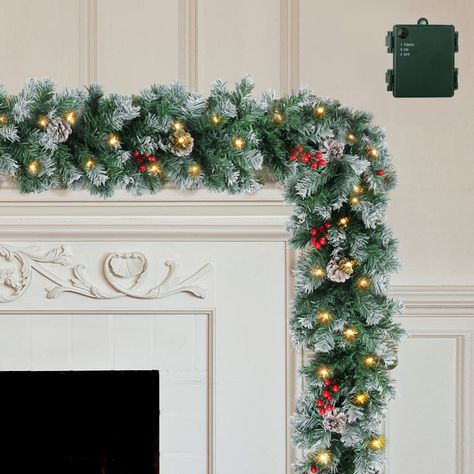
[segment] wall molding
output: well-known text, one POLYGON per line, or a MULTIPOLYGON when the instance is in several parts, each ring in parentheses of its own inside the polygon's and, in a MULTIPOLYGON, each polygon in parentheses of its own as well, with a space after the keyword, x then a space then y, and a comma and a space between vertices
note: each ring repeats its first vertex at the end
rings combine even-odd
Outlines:
POLYGON ((88 85, 97 81, 97 0, 80 0, 80 49, 79 53, 80 63, 80 75, 79 80, 80 86, 88 85))
POLYGON ((280 84, 281 94, 289 94, 298 90, 300 85, 300 49, 299 45, 300 37, 300 0, 280 0, 280 84))
POLYGON ((197 90, 198 86, 197 76, 197 70, 198 64, 197 59, 198 43, 197 45, 198 30, 197 0, 179 0, 178 7, 178 53, 179 57, 178 72, 179 80, 186 85, 187 90, 197 90))

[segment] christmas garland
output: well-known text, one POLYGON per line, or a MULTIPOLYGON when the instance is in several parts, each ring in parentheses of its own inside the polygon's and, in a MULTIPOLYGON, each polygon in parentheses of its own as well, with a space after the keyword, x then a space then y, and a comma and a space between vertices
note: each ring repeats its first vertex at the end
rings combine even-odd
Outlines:
POLYGON ((388 399, 395 394, 389 372, 396 363, 396 347, 405 334, 393 317, 401 309, 398 302, 387 297, 388 275, 397 269, 396 242, 383 222, 388 200, 387 193, 396 185, 396 176, 384 142, 383 130, 373 125, 368 113, 352 111, 334 100, 318 98, 306 90, 280 99, 270 92, 257 99, 252 98, 253 81, 247 76, 231 91, 223 82, 215 82, 208 98, 188 92, 178 82, 169 86, 155 85, 136 96, 105 95, 99 85, 92 85, 85 90, 64 90, 56 93, 50 80, 30 80, 19 94, 10 97, 0 89, 0 174, 17 184, 21 192, 40 192, 50 189, 86 189, 93 194, 108 197, 119 187, 135 193, 157 192, 168 180, 185 189, 203 188, 234 193, 255 191, 270 175, 283 184, 286 199, 294 208, 288 227, 291 246, 302 250, 296 270, 296 293, 290 325, 295 347, 303 347, 311 356, 302 371, 306 383, 291 421, 293 442, 305 453, 294 468, 298 474, 309 473, 373 474, 382 471, 384 440, 380 433, 388 399))

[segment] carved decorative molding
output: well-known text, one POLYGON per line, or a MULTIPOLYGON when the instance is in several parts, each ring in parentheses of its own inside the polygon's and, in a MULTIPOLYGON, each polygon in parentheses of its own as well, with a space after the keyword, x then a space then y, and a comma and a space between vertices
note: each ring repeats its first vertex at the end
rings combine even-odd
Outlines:
POLYGON ((183 279, 177 275, 178 265, 172 261, 166 261, 167 273, 161 282, 154 286, 144 289, 142 285, 148 268, 148 260, 142 252, 124 253, 114 252, 107 254, 103 266, 103 275, 109 286, 104 288, 94 285, 88 277, 84 264, 74 264, 71 256, 64 246, 60 246, 47 251, 37 246, 24 248, 15 248, 0 244, 0 254, 10 265, 0 268, 0 293, 0 303, 6 303, 18 299, 30 285, 34 272, 39 273, 55 285, 46 289, 46 298, 55 298, 66 292, 73 293, 96 299, 114 299, 124 297, 128 297, 140 299, 159 299, 179 293, 188 293, 199 298, 205 298, 207 292, 206 288, 196 283, 212 270, 212 265, 208 263, 188 277, 183 279), (72 277, 66 278, 57 274, 54 270, 58 265, 68 268, 72 277))

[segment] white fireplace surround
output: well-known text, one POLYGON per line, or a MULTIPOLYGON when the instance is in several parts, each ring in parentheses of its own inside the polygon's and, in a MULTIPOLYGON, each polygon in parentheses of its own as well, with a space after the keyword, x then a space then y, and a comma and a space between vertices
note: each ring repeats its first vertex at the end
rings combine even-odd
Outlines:
MULTIPOLYGON (((302 379, 295 377, 303 355, 291 350, 287 327, 293 293, 292 271, 297 256, 288 248, 285 224, 292 209, 283 203, 279 188, 269 185, 254 195, 234 196, 166 189, 159 195, 136 198, 120 193, 105 202, 80 192, 50 192, 36 196, 20 195, 16 190, 0 186, 0 249, 10 260, 0 256, 0 300, 12 300, 0 303, 0 370, 159 369, 161 380, 161 428, 160 445, 162 474, 226 474, 257 473, 288 474, 295 453, 289 444, 288 423, 302 379)), ((401 321, 413 337, 401 347, 400 363, 394 375, 398 382, 398 397, 391 406, 387 426, 387 474, 412 471, 414 458, 429 471, 465 474, 471 472, 471 382, 474 294, 471 287, 395 286, 393 294, 402 298, 408 307, 401 321), (440 389, 449 403, 428 402, 421 392, 437 393, 440 389), (432 452, 444 452, 442 457, 433 457, 432 452)))

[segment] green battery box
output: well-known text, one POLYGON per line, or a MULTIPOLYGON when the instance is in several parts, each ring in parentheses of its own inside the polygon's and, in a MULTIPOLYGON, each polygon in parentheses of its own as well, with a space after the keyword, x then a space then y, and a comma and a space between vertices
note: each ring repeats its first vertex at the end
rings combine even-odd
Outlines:
POLYGON ((458 50, 458 35, 453 25, 432 25, 424 18, 420 18, 417 24, 398 24, 386 35, 386 44, 389 53, 393 53, 393 69, 388 70, 386 74, 387 90, 392 91, 394 97, 452 97, 458 86, 458 71, 455 67, 455 54, 458 50))

